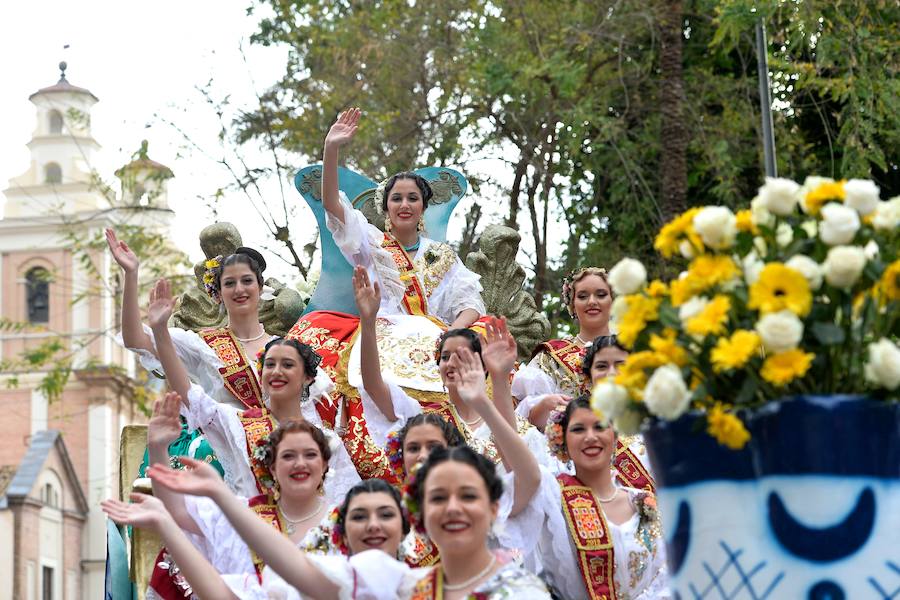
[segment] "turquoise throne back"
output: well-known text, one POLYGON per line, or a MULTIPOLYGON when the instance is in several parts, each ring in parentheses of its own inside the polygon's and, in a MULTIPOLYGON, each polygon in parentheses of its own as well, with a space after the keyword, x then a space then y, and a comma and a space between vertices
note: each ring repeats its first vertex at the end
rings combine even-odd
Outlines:
MULTIPOLYGON (((302 169, 295 175, 295 186, 313 212, 320 232, 321 250, 321 274, 317 286, 306 307, 304 314, 318 310, 326 310, 357 314, 351 280, 352 267, 341 254, 325 224, 326 215, 321 200, 322 165, 312 165, 302 169)), ((425 167, 413 171, 426 179, 432 187, 434 194, 425 213, 426 237, 442 242, 446 241, 447 225, 454 209, 467 190, 468 182, 462 174, 455 170, 442 167, 425 167)), ((352 206, 362 211, 371 223, 383 230, 383 217, 379 217, 374 203, 382 200, 373 198, 378 183, 365 176, 340 166, 338 172, 339 189, 349 198, 352 206)))

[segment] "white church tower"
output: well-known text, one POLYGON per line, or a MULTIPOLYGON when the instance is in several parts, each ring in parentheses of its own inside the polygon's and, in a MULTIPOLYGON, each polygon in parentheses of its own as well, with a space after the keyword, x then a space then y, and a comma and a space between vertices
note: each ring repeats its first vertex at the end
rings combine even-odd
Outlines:
POLYGON ((119 197, 94 176, 94 158, 101 148, 91 133, 91 112, 99 99, 91 92, 68 82, 65 63, 60 63, 60 81, 29 96, 36 109, 36 124, 31 141, 29 170, 9 181, 0 227, 0 322, 15 323, 17 327, 0 327, 0 399, 4 441, 0 445, 0 598, 47 598, 68 600, 103 598, 106 549, 106 520, 98 505, 101 500, 118 496, 119 438, 123 425, 146 421, 136 403, 133 357, 114 342, 119 319, 119 269, 105 248, 73 249, 72 236, 80 240, 99 239, 104 228, 125 222, 147 226, 166 236, 173 215, 167 204, 167 183, 172 171, 148 159, 146 143, 136 159, 118 171, 125 194, 119 197), (51 342, 59 343, 58 360, 29 369, 24 355, 51 342), (49 398, 44 384, 50 368, 69 361, 68 377, 59 395, 49 398))

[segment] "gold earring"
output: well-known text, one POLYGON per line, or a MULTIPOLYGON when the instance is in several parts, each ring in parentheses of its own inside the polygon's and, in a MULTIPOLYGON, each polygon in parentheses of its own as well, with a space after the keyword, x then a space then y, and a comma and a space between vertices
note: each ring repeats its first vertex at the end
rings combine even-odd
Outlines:
POLYGON ((425 231, 425 224, 424 215, 422 215, 419 220, 417 224, 417 232, 421 233, 425 231))
POLYGON ((385 232, 390 232, 392 228, 392 224, 389 216, 385 216, 385 221, 384 228, 385 232))

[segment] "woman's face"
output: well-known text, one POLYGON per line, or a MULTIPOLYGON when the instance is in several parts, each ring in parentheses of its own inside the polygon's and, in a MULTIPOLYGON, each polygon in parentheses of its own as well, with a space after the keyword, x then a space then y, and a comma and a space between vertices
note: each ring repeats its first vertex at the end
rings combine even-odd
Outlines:
POLYGON ((247 264, 241 263, 224 266, 220 280, 220 295, 226 310, 230 316, 244 313, 257 314, 261 290, 256 276, 247 264))
POLYGON ((491 501, 484 480, 477 470, 469 464, 455 461, 445 461, 430 470, 424 483, 423 504, 424 523, 426 531, 442 555, 461 555, 471 554, 485 546, 492 523, 497 514, 498 504, 491 501))
POLYGON ((387 213, 390 219, 393 230, 402 231, 408 231, 415 230, 424 210, 424 204, 422 194, 414 180, 410 179, 397 179, 388 193, 387 200, 387 213))
POLYGON ((459 380, 457 370, 450 365, 450 358, 456 353, 458 349, 464 347, 472 350, 469 340, 461 336, 454 336, 445 339, 440 354, 439 371, 443 385, 449 389, 455 386, 459 380))
POLYGON ((612 301, 611 291, 605 280, 598 275, 588 274, 575 283, 573 297, 574 313, 578 320, 579 325, 583 328, 587 327, 593 330, 607 331, 612 301))
POLYGON ((351 555, 371 549, 381 550, 391 556, 396 557, 403 535, 402 519, 400 511, 393 497, 387 492, 359 493, 351 499, 344 521, 344 536, 351 555))
POLYGON ((576 471, 596 471, 604 468, 609 469, 616 444, 615 432, 596 416, 592 410, 585 408, 576 408, 571 415, 565 435, 565 442, 567 451, 575 466, 576 471))
POLYGON ((295 347, 287 345, 277 345, 269 348, 265 356, 262 371, 262 381, 263 391, 269 395, 273 404, 278 404, 284 401, 289 402, 298 402, 302 393, 304 385, 311 383, 312 379, 306 375, 304 363, 295 347))
POLYGON ((433 449, 447 447, 447 442, 441 429, 435 425, 424 423, 410 428, 407 432, 403 442, 402 454, 405 472, 410 473, 412 468, 425 460, 433 449))
POLYGON ((282 497, 297 499, 304 499, 317 494, 323 479, 327 465, 323 458, 322 452, 310 434, 305 432, 293 432, 285 435, 281 440, 276 449, 276 457, 271 469, 275 480, 278 484, 282 497))
POLYGON ((594 384, 608 377, 614 377, 625 362, 629 354, 628 352, 616 346, 609 346, 600 349, 594 354, 590 372, 591 374, 591 383, 594 384))

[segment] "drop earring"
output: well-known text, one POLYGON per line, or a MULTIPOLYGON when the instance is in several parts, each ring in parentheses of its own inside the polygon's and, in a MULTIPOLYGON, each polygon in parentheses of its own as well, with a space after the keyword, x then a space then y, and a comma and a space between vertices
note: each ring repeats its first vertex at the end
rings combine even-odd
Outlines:
POLYGON ((386 232, 390 233, 392 229, 392 224, 389 216, 385 216, 384 228, 385 232, 386 232))
POLYGON ((417 232, 421 233, 425 232, 425 224, 424 215, 422 215, 419 220, 417 224, 417 232))

